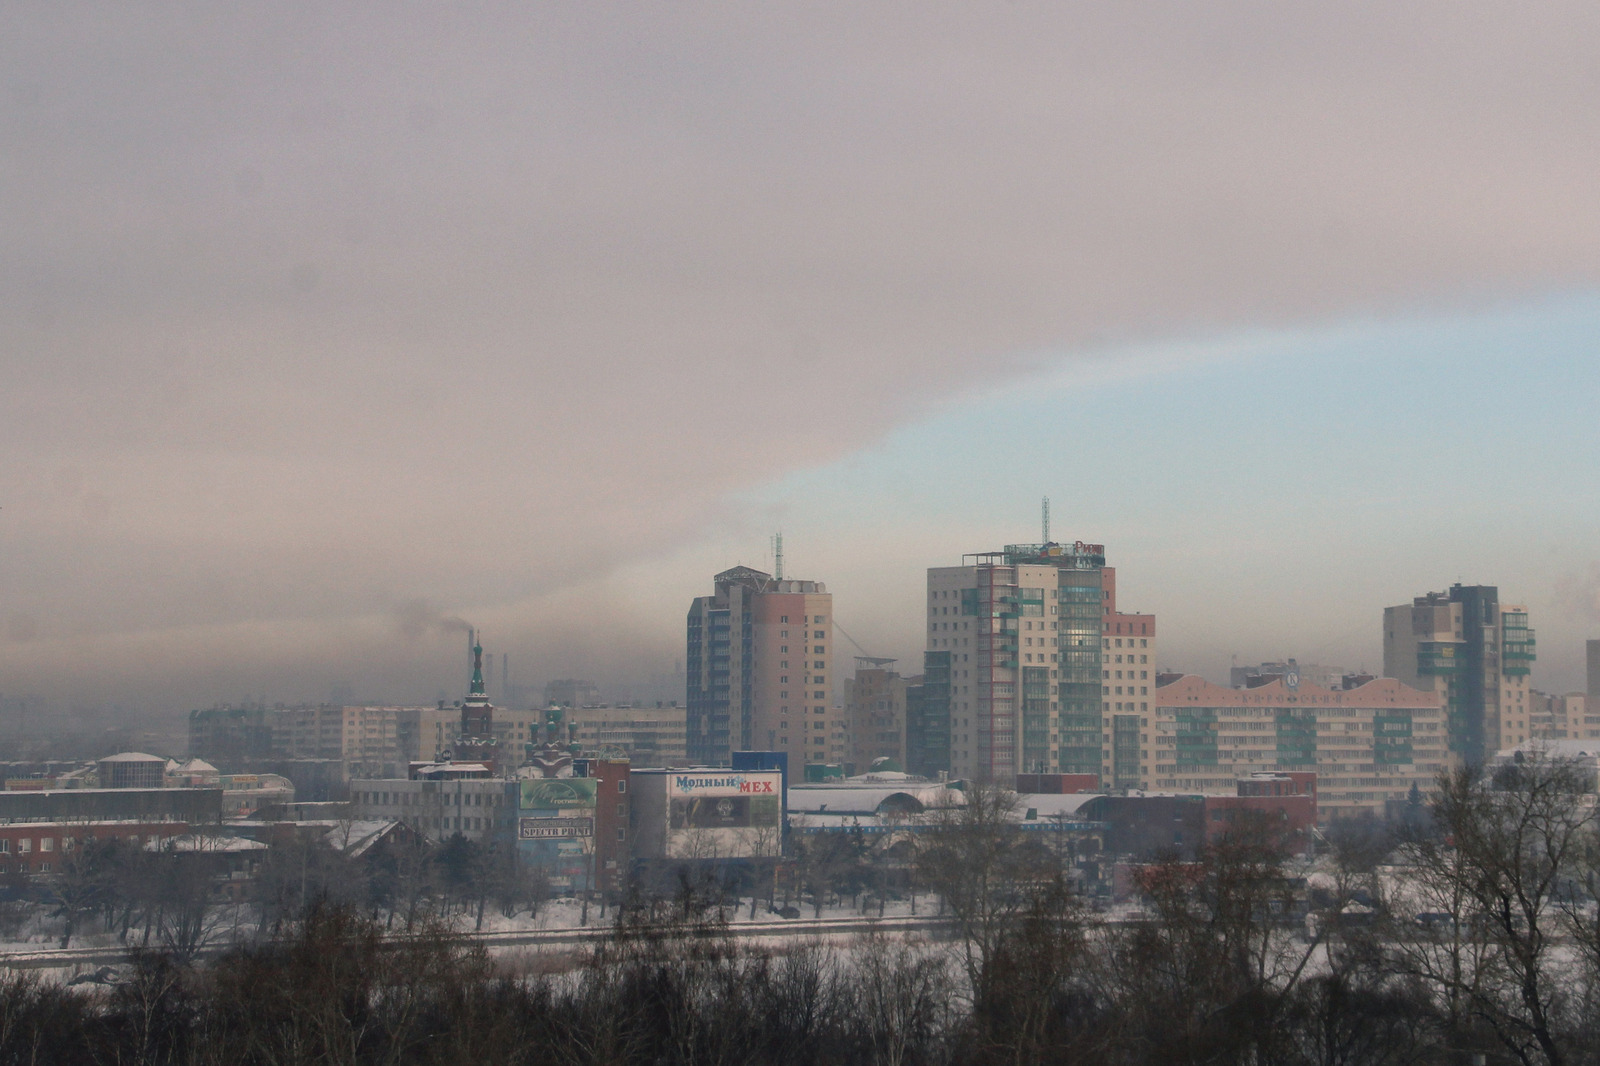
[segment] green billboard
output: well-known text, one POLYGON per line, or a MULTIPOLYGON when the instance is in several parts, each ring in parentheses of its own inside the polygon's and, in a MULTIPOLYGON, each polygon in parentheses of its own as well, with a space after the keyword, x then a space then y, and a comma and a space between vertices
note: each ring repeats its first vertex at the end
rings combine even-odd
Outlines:
POLYGON ((520 782, 520 810, 562 810, 576 808, 595 808, 597 800, 597 779, 591 778, 528 779, 520 782))

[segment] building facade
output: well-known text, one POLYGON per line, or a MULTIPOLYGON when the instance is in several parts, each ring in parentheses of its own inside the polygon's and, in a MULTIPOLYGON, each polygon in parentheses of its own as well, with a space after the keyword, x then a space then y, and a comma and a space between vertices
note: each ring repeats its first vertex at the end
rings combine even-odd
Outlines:
POLYGON ((688 770, 634 770, 630 780, 634 856, 643 860, 716 861, 776 857, 781 854, 783 813, 785 809, 785 773, 780 770, 742 770, 697 768, 688 770))
POLYGON ((1109 787, 1135 787, 1148 776, 1150 695, 1155 683, 1155 618, 1149 615, 1119 613, 1116 602, 1116 572, 1106 565, 1102 544, 1013 544, 1000 551, 966 556, 963 566, 928 570, 927 635, 923 684, 908 715, 908 768, 925 775, 942 770, 952 775, 1009 784, 1018 773, 1095 774, 1109 787))
POLYGON ((392 819, 402 822, 423 838, 441 842, 458 833, 472 840, 487 842, 498 839, 509 843, 515 833, 520 799, 519 782, 496 778, 469 778, 442 780, 380 779, 352 781, 349 796, 354 819, 392 819))
POLYGON ((1343 678, 1352 672, 1341 667, 1299 662, 1291 657, 1282 661, 1268 662, 1247 666, 1231 666, 1230 671, 1230 686, 1236 688, 1250 688, 1276 680, 1295 679, 1295 683, 1308 683, 1327 688, 1340 688, 1343 678))
POLYGON ((794 763, 827 762, 835 730, 831 690, 834 649, 831 596, 821 582, 781 579, 742 565, 716 575, 713 595, 696 598, 687 614, 687 670, 686 745, 689 762, 701 765, 727 765, 734 749, 786 750, 794 763))
POLYGON ((1453 585, 1448 592, 1435 592, 1415 598, 1412 603, 1384 609, 1384 674, 1413 687, 1437 693, 1446 710, 1451 754, 1455 762, 1480 765, 1496 752, 1524 742, 1532 736, 1529 674, 1536 657, 1535 636, 1525 607, 1501 603, 1496 587, 1453 585))
POLYGON ((878 759, 892 760, 894 769, 904 770, 906 763, 906 696, 912 682, 891 668, 894 660, 857 657, 855 674, 845 682, 844 729, 848 747, 844 760, 855 774, 866 773, 878 759))
POLYGON ((1600 711, 1583 693, 1569 693, 1560 695, 1535 691, 1530 693, 1529 729, 1532 738, 1540 740, 1594 739, 1600 737, 1600 711))
POLYGON ((1105 567, 1102 571, 1102 761, 1101 772, 1102 787, 1112 790, 1150 789, 1154 764, 1154 751, 1151 741, 1150 695, 1156 685, 1156 620, 1155 615, 1119 612, 1115 568, 1105 567))
POLYGON ((648 707, 577 707, 563 712, 571 736, 584 752, 604 756, 626 757, 632 765, 642 767, 689 766, 687 747, 687 709, 679 704, 648 707))
POLYGON ((1382 813, 1387 800, 1403 800, 1413 785, 1428 790, 1449 761, 1445 711, 1439 693, 1413 688, 1393 679, 1378 679, 1344 691, 1301 683, 1295 688, 1281 681, 1245 690, 1226 688, 1192 674, 1154 690, 1155 789, 1214 793, 1236 793, 1236 782, 1253 774, 1315 772, 1320 812, 1333 819, 1368 812, 1382 813))

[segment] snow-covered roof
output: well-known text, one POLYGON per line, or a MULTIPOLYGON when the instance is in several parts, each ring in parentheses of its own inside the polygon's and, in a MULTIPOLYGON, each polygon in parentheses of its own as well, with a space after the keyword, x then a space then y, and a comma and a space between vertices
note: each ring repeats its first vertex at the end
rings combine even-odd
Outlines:
POLYGON ((1600 738, 1584 739, 1534 739, 1520 745, 1500 751, 1496 759, 1510 761, 1519 753, 1562 759, 1600 759, 1600 738))
POLYGON ((919 811, 930 807, 957 806, 965 803, 965 794, 940 783, 890 783, 874 784, 853 780, 843 784, 808 784, 791 786, 788 791, 788 807, 790 811, 814 813, 874 815, 880 811, 919 811))
POLYGON ((340 823, 329 830, 323 837, 324 842, 354 858, 359 857, 402 824, 396 819, 368 819, 340 823))
POLYGON ((195 756, 176 766, 171 772, 190 774, 216 774, 220 773, 217 767, 202 759, 195 756))
POLYGON ((268 844, 239 837, 206 836, 192 834, 161 839, 152 839, 143 848, 148 851, 206 853, 236 853, 268 850, 268 844))
POLYGON ((109 762, 115 763, 128 762, 153 762, 162 763, 164 767, 168 761, 162 757, 140 752, 124 752, 108 756, 97 761, 102 763, 109 762))
POLYGON ((1037 820, 1046 820, 1057 817, 1070 817, 1077 814, 1080 809, 1092 801, 1101 798, 1101 794, 1085 793, 1073 794, 1018 794, 1017 799, 1017 808, 1018 816, 1025 819, 1028 811, 1035 810, 1037 820))
POLYGON ((478 762, 457 762, 447 761, 413 765, 412 772, 414 777, 430 779, 439 777, 460 778, 485 778, 493 776, 488 766, 478 762))

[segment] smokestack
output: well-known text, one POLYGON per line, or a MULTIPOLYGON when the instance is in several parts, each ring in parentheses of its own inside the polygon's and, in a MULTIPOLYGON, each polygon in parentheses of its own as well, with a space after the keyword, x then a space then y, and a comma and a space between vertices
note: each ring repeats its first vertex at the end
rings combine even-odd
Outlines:
POLYGON ((503 700, 508 699, 509 686, 508 659, 508 653, 501 653, 501 678, 502 688, 501 695, 503 700))

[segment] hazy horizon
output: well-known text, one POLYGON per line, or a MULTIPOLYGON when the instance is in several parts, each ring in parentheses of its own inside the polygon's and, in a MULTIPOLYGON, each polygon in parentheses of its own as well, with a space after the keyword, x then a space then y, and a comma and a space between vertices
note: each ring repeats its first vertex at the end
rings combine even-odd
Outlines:
POLYGON ((1229 2, 1189 6, 683 6, 653 9, 14 7, 0 13, 0 356, 7 373, 0 428, 0 696, 164 716, 237 699, 429 701, 464 690, 460 624, 475 624, 523 686, 565 676, 639 685, 682 659, 684 611, 728 565, 770 565, 769 536, 783 530, 790 574, 827 582, 841 623, 866 648, 920 669, 924 570, 1037 535, 1039 497, 1051 497, 1055 537, 1106 543, 1124 607, 1158 614, 1161 665, 1223 679, 1232 656, 1379 668, 1381 608, 1462 580, 1528 605, 1539 637, 1536 688, 1582 689, 1583 640, 1600 635, 1600 496, 1592 488, 1600 378, 1600 137, 1593 5, 1398 4, 1371 12, 1229 2))

